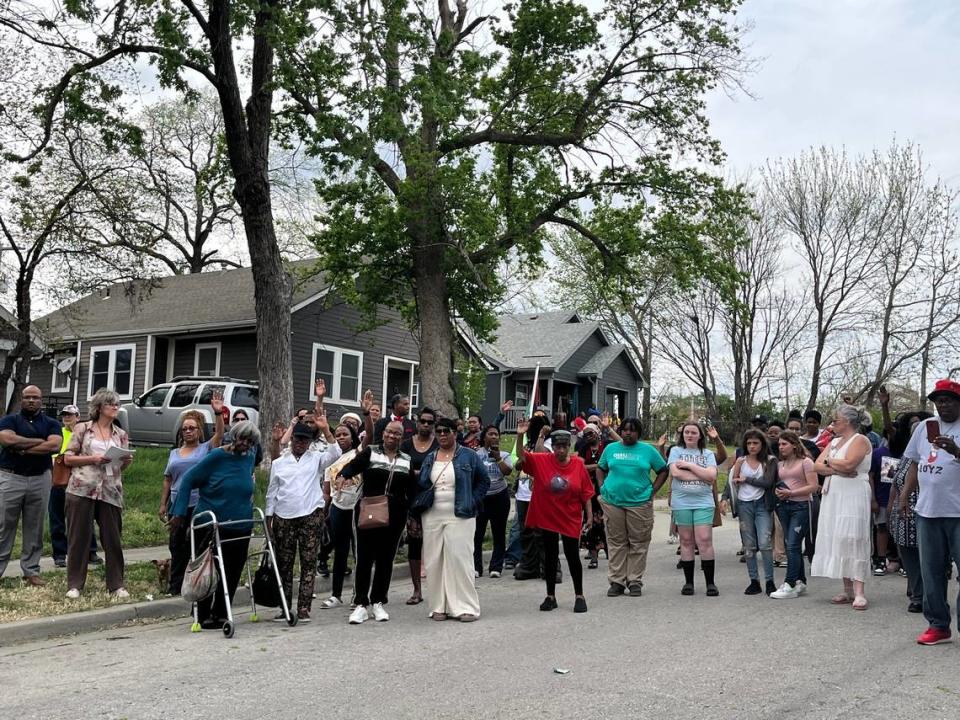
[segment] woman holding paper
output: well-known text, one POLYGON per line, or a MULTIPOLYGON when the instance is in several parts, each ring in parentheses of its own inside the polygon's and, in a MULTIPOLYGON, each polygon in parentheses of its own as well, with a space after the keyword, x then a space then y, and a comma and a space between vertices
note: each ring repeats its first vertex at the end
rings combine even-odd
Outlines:
POLYGON ((119 406, 119 396, 111 390, 99 389, 91 399, 89 407, 90 420, 76 425, 64 458, 65 464, 72 469, 66 492, 66 515, 68 531, 67 570, 68 598, 77 599, 85 586, 94 518, 99 526, 101 545, 104 551, 107 590, 119 599, 130 597, 124 586, 124 562, 121 538, 121 515, 123 507, 122 471, 132 462, 132 452, 128 450, 128 435, 116 422, 119 406))

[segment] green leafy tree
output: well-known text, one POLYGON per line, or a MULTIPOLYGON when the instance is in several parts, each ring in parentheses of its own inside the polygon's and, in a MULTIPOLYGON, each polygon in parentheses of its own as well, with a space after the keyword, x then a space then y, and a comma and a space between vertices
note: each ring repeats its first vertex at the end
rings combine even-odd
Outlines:
POLYGON ((324 169, 315 182, 326 211, 316 240, 323 268, 336 280, 342 293, 375 316, 377 303, 401 308, 422 339, 421 372, 425 400, 447 413, 454 411, 454 318, 462 319, 481 338, 495 334, 494 307, 504 291, 495 269, 508 258, 534 271, 540 267, 548 228, 568 228, 594 245, 605 276, 623 272, 628 258, 656 253, 655 233, 665 233, 678 245, 673 270, 693 273, 703 256, 721 253, 737 230, 733 219, 743 212, 743 197, 701 167, 720 162, 722 154, 705 118, 704 92, 734 79, 740 67, 739 31, 732 19, 740 0, 614 0, 590 5, 569 0, 519 0, 505 4, 497 15, 484 15, 487 4, 441 0, 433 8, 404 0, 352 3, 315 1, 277 45, 277 81, 294 103, 281 117, 285 129, 303 136, 324 169), (606 233, 605 223, 615 221, 620 230, 635 220, 636 232, 606 233))

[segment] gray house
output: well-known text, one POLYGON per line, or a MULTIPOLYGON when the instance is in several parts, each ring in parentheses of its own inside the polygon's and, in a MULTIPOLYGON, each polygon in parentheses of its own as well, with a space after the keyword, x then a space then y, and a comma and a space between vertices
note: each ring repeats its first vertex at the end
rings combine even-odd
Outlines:
MULTIPOLYGON (((134 400, 150 388, 179 376, 221 376, 257 380, 253 278, 249 268, 120 283, 87 296, 36 321, 49 350, 31 365, 30 381, 40 386, 58 408, 74 402, 85 413, 88 400, 99 387, 113 387, 125 402, 134 400)), ((419 402, 419 345, 396 311, 380 308, 385 324, 370 331, 358 331, 362 318, 357 310, 334 297, 322 276, 302 281, 295 291, 291 311, 292 368, 295 406, 313 406, 314 378, 324 377, 327 387, 327 404, 334 416, 359 408, 363 391, 370 388, 381 402, 398 391, 411 395, 414 406, 419 402)), ((293 263, 294 268, 310 268, 312 261, 293 263)))
POLYGON ((623 418, 637 413, 639 390, 642 384, 642 373, 625 346, 610 342, 597 322, 583 321, 574 311, 501 315, 495 343, 478 343, 482 356, 494 368, 487 373, 486 395, 481 414, 484 419, 493 419, 504 401, 513 400, 516 409, 505 419, 504 430, 515 430, 517 419, 534 391, 532 386, 536 365, 540 364, 538 403, 549 407, 552 413, 562 411, 571 417, 592 407, 623 418))

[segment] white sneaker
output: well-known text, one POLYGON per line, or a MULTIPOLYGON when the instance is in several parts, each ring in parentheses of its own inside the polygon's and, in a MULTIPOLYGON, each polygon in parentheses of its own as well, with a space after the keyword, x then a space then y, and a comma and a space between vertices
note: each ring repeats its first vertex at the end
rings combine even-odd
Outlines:
POLYGON ((672 545, 677 544, 679 540, 678 536, 674 535, 669 535, 667 540, 667 544, 672 545))
POLYGON ((364 606, 358 605, 349 616, 349 624, 361 624, 369 619, 369 614, 364 606))
POLYGON ((343 603, 338 597, 332 596, 323 601, 321 604, 321 609, 330 609, 338 607, 343 605, 343 603))
POLYGON ((80 589, 74 588, 70 588, 66 594, 66 598, 71 599, 79 599, 81 595, 80 589))
POLYGON ((791 599, 799 597, 799 593, 796 587, 791 587, 788 583, 784 582, 782 586, 776 591, 770 594, 770 597, 776 599, 791 599))
POLYGON ((129 591, 122 587, 114 591, 113 595, 114 599, 126 599, 130 597, 129 591))
POLYGON ((479 572, 475 570, 474 573, 474 575, 475 579, 480 577, 480 573, 479 572))
POLYGON ((384 622, 389 620, 389 615, 384 608, 382 603, 374 603, 372 607, 374 619, 378 622, 384 622))
POLYGON ((806 584, 802 581, 798 580, 795 584, 794 587, 798 595, 804 594, 807 588, 806 584))
POLYGON ((491 571, 489 575, 490 579, 496 579, 501 577, 501 573, 498 571, 491 571))

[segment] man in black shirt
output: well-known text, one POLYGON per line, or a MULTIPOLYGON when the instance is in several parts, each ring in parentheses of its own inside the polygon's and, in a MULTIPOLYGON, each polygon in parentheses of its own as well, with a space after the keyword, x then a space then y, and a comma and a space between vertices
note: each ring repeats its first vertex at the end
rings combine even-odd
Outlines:
MULTIPOLYGON (((416 425, 408 416, 410 408, 410 401, 409 396, 398 394, 392 397, 390 401, 391 412, 377 421, 374 427, 373 444, 380 444, 382 440, 383 431, 389 422, 395 421, 400 422, 403 426, 403 436, 401 440, 405 440, 413 436, 416 432, 416 425)), ((369 414, 368 410, 365 414, 369 414)))
POLYGON ((21 412, 7 415, 0 419, 0 533, 0 577, 4 572, 9 560, 19 522, 23 520, 21 568, 27 584, 40 587, 46 583, 40 578, 40 559, 43 542, 43 529, 51 487, 52 456, 59 452, 62 441, 61 424, 41 413, 42 395, 39 388, 31 385, 21 390, 21 412))

